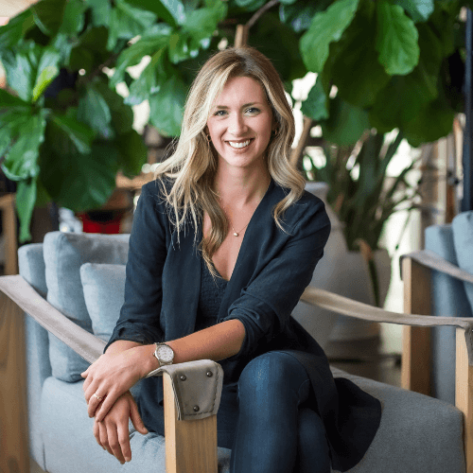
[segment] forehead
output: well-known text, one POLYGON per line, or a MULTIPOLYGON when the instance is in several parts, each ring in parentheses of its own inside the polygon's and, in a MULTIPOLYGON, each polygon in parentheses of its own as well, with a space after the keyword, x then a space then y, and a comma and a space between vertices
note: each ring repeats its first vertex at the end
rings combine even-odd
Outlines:
POLYGON ((226 83, 220 94, 216 98, 213 105, 214 107, 236 105, 256 102, 265 103, 267 102, 266 95, 261 84, 256 80, 250 77, 231 77, 226 83))

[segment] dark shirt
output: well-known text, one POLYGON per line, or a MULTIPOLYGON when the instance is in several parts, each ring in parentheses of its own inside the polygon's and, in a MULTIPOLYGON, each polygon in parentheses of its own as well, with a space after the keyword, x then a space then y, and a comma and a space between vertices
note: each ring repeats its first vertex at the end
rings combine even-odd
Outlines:
POLYGON ((197 311, 195 331, 202 330, 216 324, 220 307, 228 282, 218 274, 214 277, 210 272, 204 261, 202 259, 201 266, 201 286, 197 311))

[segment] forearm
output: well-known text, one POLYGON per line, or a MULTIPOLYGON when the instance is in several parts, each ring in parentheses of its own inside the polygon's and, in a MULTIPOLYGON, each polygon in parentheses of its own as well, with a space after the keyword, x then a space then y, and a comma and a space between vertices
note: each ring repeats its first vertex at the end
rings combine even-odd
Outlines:
MULTIPOLYGON (((166 342, 175 352, 174 363, 179 363, 201 359, 210 359, 217 361, 233 356, 239 352, 243 343, 245 336, 245 329, 243 324, 238 320, 230 320, 215 325, 200 331, 193 333, 182 338, 166 342)), ((143 370, 147 373, 159 368, 159 363, 153 355, 155 349, 155 345, 146 345, 135 348, 141 352, 141 358, 144 363, 143 370)))
POLYGON ((208 328, 194 333, 180 339, 167 342, 175 352, 174 362, 178 363, 200 359, 210 359, 217 361, 233 356, 239 352, 243 343, 245 335, 245 328, 241 321, 235 319, 223 322, 212 326, 208 328))
POLYGON ((107 348, 106 353, 109 354, 114 354, 122 352, 127 350, 131 348, 142 346, 143 345, 137 342, 126 340, 117 340, 114 342, 107 348))

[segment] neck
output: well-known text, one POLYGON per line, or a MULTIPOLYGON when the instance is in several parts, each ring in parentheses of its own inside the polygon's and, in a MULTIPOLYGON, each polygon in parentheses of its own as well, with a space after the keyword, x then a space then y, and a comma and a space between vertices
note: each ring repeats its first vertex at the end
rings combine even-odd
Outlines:
POLYGON ((271 180, 269 172, 265 166, 258 170, 252 169, 250 173, 245 169, 225 168, 219 165, 214 183, 215 189, 219 196, 219 200, 224 207, 242 207, 254 201, 260 202, 267 190, 271 180))

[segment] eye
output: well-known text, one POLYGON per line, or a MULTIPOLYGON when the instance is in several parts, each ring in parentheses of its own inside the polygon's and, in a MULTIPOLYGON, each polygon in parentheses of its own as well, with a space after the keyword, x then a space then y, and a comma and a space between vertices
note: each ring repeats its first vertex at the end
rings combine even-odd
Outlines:
POLYGON ((251 107, 247 109, 246 108, 246 112, 252 114, 254 114, 259 112, 261 111, 257 108, 255 107, 251 107))
POLYGON ((217 110, 214 114, 214 116, 224 116, 222 115, 226 113, 226 111, 224 110, 217 110))

